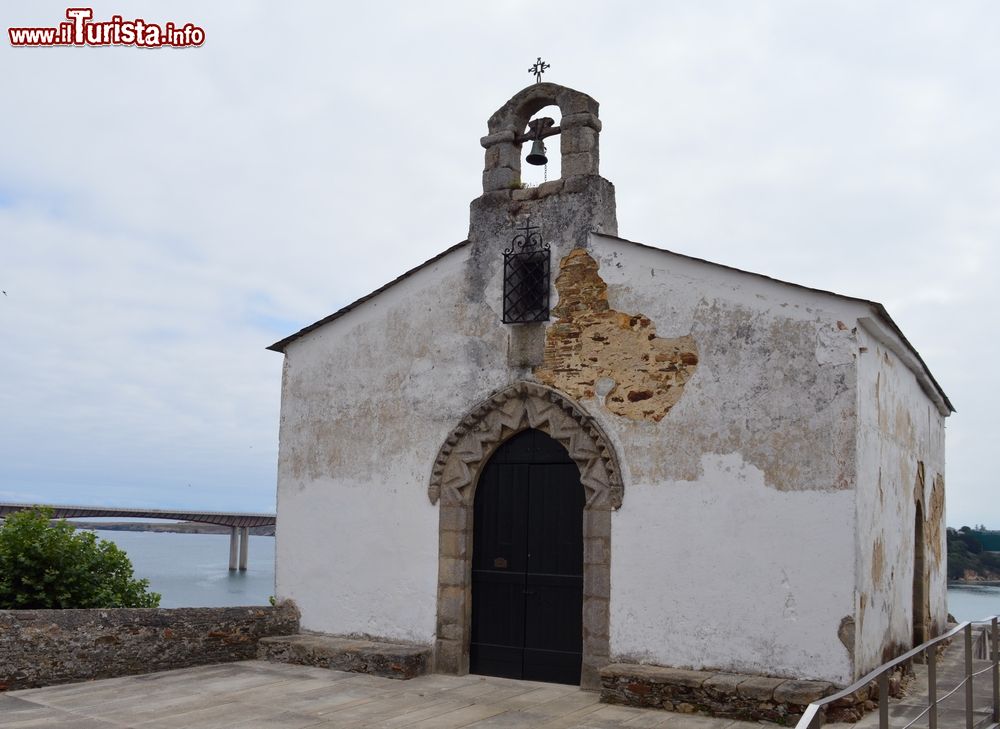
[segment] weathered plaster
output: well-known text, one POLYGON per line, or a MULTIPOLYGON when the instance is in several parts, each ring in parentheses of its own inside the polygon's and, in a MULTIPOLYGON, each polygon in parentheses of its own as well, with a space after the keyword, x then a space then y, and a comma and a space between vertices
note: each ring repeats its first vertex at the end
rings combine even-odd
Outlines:
POLYGON ((856 661, 857 676, 912 645, 914 614, 915 525, 918 503, 923 513, 925 589, 925 608, 930 636, 943 631, 947 615, 944 519, 944 417, 912 370, 882 340, 863 325, 858 328, 858 418, 857 439, 858 479, 856 517, 858 543, 857 586, 859 597, 856 661))
POLYGON ((432 644, 435 636, 438 565, 438 510, 426 500, 427 480, 436 454, 445 437, 473 403, 508 384, 507 335, 492 308, 468 305, 472 294, 465 273, 471 249, 460 248, 354 310, 289 345, 286 352, 279 448, 276 595, 297 601, 305 629, 343 635, 366 635, 386 640, 432 644))
POLYGON ((778 491, 767 486, 762 472, 735 454, 704 454, 702 476, 695 482, 628 483, 628 497, 613 518, 611 618, 611 654, 616 663, 647 663, 697 669, 719 668, 726 671, 831 681, 843 685, 853 679, 851 659, 840 638, 843 617, 854 612, 853 569, 854 538, 849 526, 854 502, 852 491, 778 491))
POLYGON ((660 421, 681 398, 686 383, 696 368, 698 359, 696 342, 690 336, 668 339, 657 337, 654 323, 641 313, 630 314, 610 309, 607 299, 607 286, 600 276, 596 262, 584 249, 575 249, 561 260, 560 271, 555 283, 559 298, 553 313, 558 320, 548 327, 543 363, 533 371, 538 379, 577 398, 595 398, 599 389, 604 406, 611 412, 627 418, 660 421))
POLYGON ((831 490, 852 488, 854 477, 854 332, 843 323, 860 311, 837 300, 809 298, 780 285, 750 286, 743 276, 725 271, 709 271, 688 260, 596 235, 591 240, 592 255, 599 263, 599 274, 608 286, 608 306, 611 311, 638 312, 656 325, 656 336, 668 342, 696 342, 697 366, 688 366, 682 394, 656 428, 628 428, 624 439, 636 444, 636 452, 662 453, 658 458, 638 457, 627 459, 631 476, 640 481, 699 480, 702 453, 738 453, 764 473, 766 485, 779 490, 831 490))
POLYGON ((937 569, 948 569, 944 560, 947 554, 944 550, 945 538, 943 533, 945 524, 944 519, 945 496, 944 479, 943 475, 937 473, 934 478, 929 502, 926 511, 926 542, 934 558, 934 562, 937 569))

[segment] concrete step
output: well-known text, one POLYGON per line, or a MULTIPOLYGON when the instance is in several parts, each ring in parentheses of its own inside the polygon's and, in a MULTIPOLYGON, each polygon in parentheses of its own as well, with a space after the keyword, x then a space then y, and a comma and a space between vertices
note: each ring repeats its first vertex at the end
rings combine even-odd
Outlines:
POLYGON ((410 679, 428 672, 431 662, 431 647, 387 643, 317 634, 296 634, 261 638, 258 645, 258 658, 274 662, 315 666, 336 670, 363 673, 395 679, 410 679))

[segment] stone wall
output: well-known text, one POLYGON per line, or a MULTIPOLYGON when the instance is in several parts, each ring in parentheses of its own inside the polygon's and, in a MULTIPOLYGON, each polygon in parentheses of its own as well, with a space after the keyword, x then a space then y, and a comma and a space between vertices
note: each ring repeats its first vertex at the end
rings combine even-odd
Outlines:
MULTIPOLYGON (((745 674, 677 669, 651 665, 613 664, 601 669, 601 702, 748 721, 764 721, 785 725, 795 725, 808 705, 836 692, 836 688, 830 683, 821 681, 805 681, 745 674)), ((826 722, 856 722, 867 712, 877 708, 878 694, 877 681, 872 682, 822 708, 826 722)), ((889 680, 889 695, 895 699, 902 696, 911 673, 901 666, 891 674, 889 680)))
POLYGON ((258 642, 261 637, 296 633, 298 629, 298 612, 292 604, 277 607, 241 607, 219 608, 43 610, 0 611, 0 690, 9 690, 172 669, 195 665, 256 659, 258 642))

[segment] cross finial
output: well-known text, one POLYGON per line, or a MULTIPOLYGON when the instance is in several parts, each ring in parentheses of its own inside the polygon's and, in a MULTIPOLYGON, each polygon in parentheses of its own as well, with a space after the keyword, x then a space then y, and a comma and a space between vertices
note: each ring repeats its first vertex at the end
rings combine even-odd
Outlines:
POLYGON ((528 69, 530 73, 535 75, 536 83, 540 83, 542 74, 550 67, 550 64, 543 62, 539 56, 533 66, 528 69))

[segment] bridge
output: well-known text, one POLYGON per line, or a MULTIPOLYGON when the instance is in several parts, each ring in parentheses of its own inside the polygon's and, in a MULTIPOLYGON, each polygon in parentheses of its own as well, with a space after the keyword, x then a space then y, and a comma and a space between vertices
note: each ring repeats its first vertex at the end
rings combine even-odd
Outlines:
POLYGON ((218 512, 107 507, 7 503, 0 503, 0 518, 15 512, 39 507, 51 509, 54 518, 65 519, 99 517, 146 518, 203 523, 230 527, 230 548, 229 569, 246 571, 247 567, 249 528, 260 526, 272 526, 276 524, 276 515, 263 513, 218 512))

